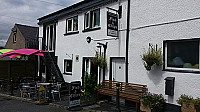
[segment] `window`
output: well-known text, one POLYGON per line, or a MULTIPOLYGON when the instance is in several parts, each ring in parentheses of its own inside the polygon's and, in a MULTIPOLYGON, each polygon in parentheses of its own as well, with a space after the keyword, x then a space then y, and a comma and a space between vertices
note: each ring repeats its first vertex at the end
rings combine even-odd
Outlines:
POLYGON ((14 33, 13 38, 13 43, 16 43, 16 33, 14 33))
POLYGON ((64 74, 71 75, 72 75, 72 60, 64 60, 64 74))
POLYGON ((47 32, 46 36, 47 36, 46 40, 47 50, 50 51, 54 51, 54 46, 55 36, 55 32, 54 25, 49 25, 48 27, 47 25, 46 34, 47 32))
POLYGON ((97 10, 90 11, 86 13, 85 14, 85 29, 91 28, 95 28, 100 26, 100 9, 95 9, 97 10))
POLYGON ((188 40, 176 40, 172 41, 172 40, 164 42, 165 50, 165 69, 172 70, 184 71, 193 72, 200 72, 199 64, 200 56, 199 51, 200 43, 199 45, 200 40, 192 39, 188 40))
POLYGON ((72 18, 66 20, 66 33, 75 32, 79 31, 78 30, 78 16, 76 16, 72 18))

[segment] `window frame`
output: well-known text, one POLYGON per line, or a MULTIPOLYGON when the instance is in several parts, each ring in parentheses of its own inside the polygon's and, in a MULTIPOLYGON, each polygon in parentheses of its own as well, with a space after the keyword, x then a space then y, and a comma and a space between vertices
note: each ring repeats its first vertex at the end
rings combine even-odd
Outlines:
POLYGON ((13 35, 13 43, 16 43, 17 39, 16 34, 15 32, 13 35))
MULTIPOLYGON (((168 67, 167 58, 168 53, 167 52, 168 49, 166 48, 168 48, 167 43, 172 42, 181 42, 194 41, 198 41, 198 46, 200 51, 200 48, 200 39, 196 38, 191 38, 193 39, 185 39, 171 40, 164 40, 163 43, 163 63, 164 61, 163 67, 163 71, 179 72, 184 73, 200 73, 200 67, 199 65, 199 68, 198 69, 192 68, 184 68, 172 67, 168 67)), ((199 61, 198 63, 200 66, 200 52, 199 53, 199 61)))
POLYGON ((84 30, 91 29, 99 28, 100 27, 100 20, 101 22, 100 17, 100 8, 96 9, 89 11, 84 14, 84 30), (95 12, 98 11, 99 21, 95 23, 98 23, 99 23, 97 26, 94 24, 95 22, 95 12), (87 24, 88 22, 88 26, 87 24))
POLYGON ((79 28, 78 20, 78 16, 73 16, 73 17, 66 19, 66 29, 65 34, 74 33, 78 32, 79 28), (76 17, 77 19, 77 30, 74 30, 74 23, 76 17), (68 30, 69 28, 68 24, 71 19, 71 30, 68 30))
POLYGON ((46 45, 47 45, 47 51, 49 51, 49 52, 54 52, 54 42, 55 42, 55 29, 54 28, 55 27, 54 24, 51 24, 46 27, 46 45), (51 37, 51 27, 52 27, 52 39, 50 40, 50 37, 51 37), (50 44, 50 43, 52 43, 50 44), (51 46, 50 46, 51 45, 51 46))
POLYGON ((64 59, 64 73, 62 74, 68 75, 72 75, 73 69, 73 60, 71 59, 64 59), (71 72, 66 71, 66 63, 69 61, 71 61, 71 72))

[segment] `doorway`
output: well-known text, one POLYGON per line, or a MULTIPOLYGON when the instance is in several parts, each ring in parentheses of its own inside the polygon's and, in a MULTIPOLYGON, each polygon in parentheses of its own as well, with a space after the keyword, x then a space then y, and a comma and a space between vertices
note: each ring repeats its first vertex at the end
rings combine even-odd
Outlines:
POLYGON ((125 58, 123 57, 112 57, 110 58, 111 62, 110 60, 110 67, 111 65, 110 69, 111 67, 110 72, 110 76, 109 80, 118 81, 125 82, 125 78, 126 80, 125 75, 125 58))
POLYGON ((97 85, 98 79, 98 66, 93 64, 91 61, 92 59, 92 57, 83 57, 83 63, 82 67, 83 65, 82 72, 82 86, 84 86, 84 79, 85 75, 91 75, 95 76, 95 82, 97 85))

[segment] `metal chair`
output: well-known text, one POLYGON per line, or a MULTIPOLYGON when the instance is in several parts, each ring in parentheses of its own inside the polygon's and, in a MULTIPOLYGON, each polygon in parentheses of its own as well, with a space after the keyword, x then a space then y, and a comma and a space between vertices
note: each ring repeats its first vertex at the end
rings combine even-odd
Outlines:
POLYGON ((51 93, 54 101, 55 101, 55 96, 53 96, 57 94, 59 98, 60 102, 61 100, 60 91, 61 85, 62 84, 57 82, 56 84, 52 85, 51 93))
POLYGON ((20 92, 20 94, 21 98, 25 98, 26 97, 30 98, 35 96, 36 95, 35 92, 35 88, 36 90, 35 85, 33 85, 29 83, 21 83, 19 88, 20 92))

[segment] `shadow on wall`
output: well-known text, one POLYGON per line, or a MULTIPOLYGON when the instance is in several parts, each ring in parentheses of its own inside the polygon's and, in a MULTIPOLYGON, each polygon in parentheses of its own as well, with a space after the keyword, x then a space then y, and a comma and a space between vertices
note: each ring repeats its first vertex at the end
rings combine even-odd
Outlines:
POLYGON ((147 73, 150 80, 153 81, 154 84, 157 85, 161 82, 159 81, 164 81, 163 78, 164 71, 163 73, 162 68, 162 66, 154 66, 156 65, 152 66, 152 69, 148 72, 147 73))

